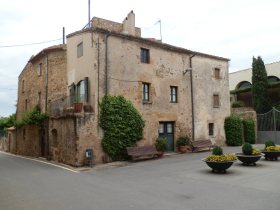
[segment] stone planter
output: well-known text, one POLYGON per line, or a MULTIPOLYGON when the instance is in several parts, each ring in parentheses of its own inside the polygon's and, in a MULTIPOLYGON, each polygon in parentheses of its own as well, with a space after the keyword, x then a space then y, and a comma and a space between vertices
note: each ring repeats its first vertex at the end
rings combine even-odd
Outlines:
POLYGON ((277 160, 280 155, 280 151, 263 151, 261 152, 265 155, 265 159, 268 160, 277 160))
POLYGON ((256 166, 256 162, 263 156, 263 154, 257 155, 245 155, 242 153, 235 153, 236 157, 237 155, 238 160, 239 160, 244 164, 242 165, 247 165, 247 166, 251 165, 256 166))
POLYGON ((201 160, 203 161, 211 168, 213 173, 226 173, 226 170, 232 166, 232 165, 235 161, 219 162, 207 161, 204 159, 201 160))

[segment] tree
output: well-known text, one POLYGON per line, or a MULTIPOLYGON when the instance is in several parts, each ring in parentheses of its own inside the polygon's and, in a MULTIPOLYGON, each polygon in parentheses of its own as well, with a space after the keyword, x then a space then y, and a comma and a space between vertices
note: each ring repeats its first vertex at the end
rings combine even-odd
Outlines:
POLYGON ((255 110, 259 115, 268 111, 272 108, 270 100, 268 93, 268 82, 267 75, 264 63, 261 57, 259 55, 257 58, 253 57, 252 68, 252 98, 253 106, 255 110))
POLYGON ((134 108, 133 104, 122 96, 105 96, 102 100, 100 106, 101 110, 100 117, 100 126, 104 131, 104 136, 102 140, 102 145, 104 152, 108 154, 113 160, 121 160, 126 158, 126 148, 128 147, 135 146, 137 141, 143 138, 143 134, 144 122, 139 112, 134 108))

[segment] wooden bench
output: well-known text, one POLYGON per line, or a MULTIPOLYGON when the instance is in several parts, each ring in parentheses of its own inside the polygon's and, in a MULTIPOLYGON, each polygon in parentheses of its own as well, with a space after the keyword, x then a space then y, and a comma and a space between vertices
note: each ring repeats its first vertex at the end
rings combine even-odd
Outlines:
POLYGON ((132 160, 135 160, 141 158, 152 158, 157 157, 159 153, 156 149, 155 146, 151 145, 149 146, 144 146, 132 147, 128 147, 127 150, 127 154, 132 157, 132 160))
POLYGON ((196 140, 191 143, 192 147, 192 152, 194 152, 196 150, 203 148, 209 148, 209 151, 213 146, 214 148, 214 146, 211 141, 212 140, 208 139, 206 140, 196 140))

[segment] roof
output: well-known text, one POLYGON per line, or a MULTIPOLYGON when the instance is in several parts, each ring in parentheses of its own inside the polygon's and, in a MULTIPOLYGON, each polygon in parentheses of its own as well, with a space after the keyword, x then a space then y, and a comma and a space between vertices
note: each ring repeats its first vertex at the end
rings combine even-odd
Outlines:
POLYGON ((97 28, 96 27, 92 28, 89 28, 77 31, 66 36, 69 38, 83 33, 96 32, 102 33, 105 34, 109 34, 107 35, 123 38, 129 40, 140 42, 150 45, 169 50, 174 51, 181 53, 189 54, 194 55, 192 54, 199 55, 205 57, 217 59, 219 60, 230 61, 230 59, 218 56, 208 54, 190 50, 184 48, 178 47, 171 45, 165 43, 159 42, 154 41, 149 38, 150 39, 143 38, 115 32, 106 30, 101 28, 97 28))

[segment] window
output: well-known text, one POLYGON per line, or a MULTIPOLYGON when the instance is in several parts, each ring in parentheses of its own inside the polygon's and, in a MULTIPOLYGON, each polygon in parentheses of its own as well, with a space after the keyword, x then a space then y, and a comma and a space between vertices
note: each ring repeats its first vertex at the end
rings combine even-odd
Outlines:
POLYGON ((77 56, 78 58, 83 56, 83 42, 82 42, 78 44, 77 47, 77 56))
POLYGON ((219 95, 218 94, 214 94, 213 97, 213 107, 215 108, 219 108, 220 106, 220 102, 219 95))
POLYGON ((164 124, 162 123, 158 124, 160 125, 159 130, 159 134, 164 134, 164 124))
POLYGON ((141 62, 144 63, 150 63, 150 54, 149 49, 141 48, 141 62))
POLYGON ((214 123, 209 123, 208 126, 209 136, 214 136, 214 123))
POLYGON ((25 91, 25 80, 23 80, 22 83, 22 93, 26 92, 25 91))
POLYGON ((177 103, 177 91, 179 89, 175 86, 170 86, 170 102, 175 103, 177 103))
POLYGON ((37 103, 40 108, 41 105, 41 92, 38 92, 38 96, 37 103))
POLYGON ((215 80, 216 79, 220 79, 220 69, 219 68, 215 68, 214 71, 215 80))
POLYGON ((40 76, 42 75, 42 63, 40 63, 37 68, 37 75, 40 76))
POLYGON ((29 100, 25 99, 25 111, 27 111, 28 107, 28 101, 29 100))
POLYGON ((87 102, 88 100, 88 77, 85 77, 85 79, 80 81, 77 85, 76 90, 76 102, 87 102))
POLYGON ((148 83, 144 83, 142 84, 143 92, 143 102, 148 102, 150 99, 150 84, 148 83))

